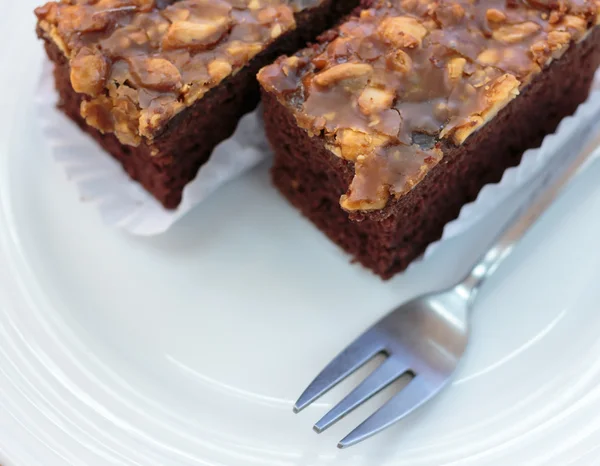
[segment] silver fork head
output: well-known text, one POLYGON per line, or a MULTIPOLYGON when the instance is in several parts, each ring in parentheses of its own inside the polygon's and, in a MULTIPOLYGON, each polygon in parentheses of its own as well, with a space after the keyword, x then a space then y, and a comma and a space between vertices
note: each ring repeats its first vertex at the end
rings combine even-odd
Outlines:
POLYGON ((462 287, 458 287, 448 291, 427 295, 401 305, 360 336, 326 366, 302 394, 294 406, 294 411, 299 412, 369 361, 378 354, 384 354, 387 358, 357 387, 315 424, 314 428, 319 434, 406 373, 413 375, 409 384, 343 439, 337 446, 343 448, 353 445, 377 433, 403 418, 437 394, 449 381, 466 347, 468 336, 467 314, 469 303, 469 296, 462 287))

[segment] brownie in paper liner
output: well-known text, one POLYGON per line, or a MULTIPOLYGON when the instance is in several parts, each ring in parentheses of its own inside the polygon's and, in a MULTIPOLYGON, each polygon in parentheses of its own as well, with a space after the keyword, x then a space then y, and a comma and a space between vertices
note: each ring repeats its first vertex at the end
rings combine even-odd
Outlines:
POLYGON ((261 69, 258 78, 262 88, 265 130, 275 154, 272 181, 283 196, 331 240, 367 268, 385 280, 402 271, 442 235, 445 225, 458 216, 463 205, 476 199, 483 186, 500 181, 506 169, 519 164, 526 150, 540 147, 546 135, 555 133, 560 122, 587 100, 600 60, 600 25, 596 0, 567 0, 563 2, 436 0, 372 0, 368 8, 356 12, 314 44, 261 69))
POLYGON ((48 63, 44 68, 37 95, 38 113, 47 142, 57 163, 61 165, 69 181, 74 183, 82 200, 92 203, 97 207, 105 223, 110 226, 115 226, 135 235, 148 236, 160 234, 166 231, 178 220, 222 185, 253 167, 268 156, 267 146, 263 135, 262 122, 257 111, 243 117, 232 137, 219 144, 196 178, 185 187, 181 204, 174 210, 167 210, 137 183, 129 178, 118 162, 107 156, 91 137, 80 131, 78 127, 56 108, 57 96, 53 86, 52 74, 48 63))

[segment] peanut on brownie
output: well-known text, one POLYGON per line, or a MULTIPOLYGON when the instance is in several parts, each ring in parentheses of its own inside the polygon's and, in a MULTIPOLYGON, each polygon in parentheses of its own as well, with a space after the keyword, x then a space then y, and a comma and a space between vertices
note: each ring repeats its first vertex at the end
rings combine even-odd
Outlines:
POLYGON ((379 0, 321 37, 320 43, 262 69, 258 76, 263 89, 267 134, 276 154, 273 175, 276 186, 315 224, 362 263, 386 279, 404 268, 441 234, 444 224, 456 217, 461 206, 475 197, 483 185, 499 179, 505 168, 517 164, 526 148, 534 147, 585 99, 600 59, 600 29, 598 25, 598 3, 591 0, 528 1, 520 0, 379 0))

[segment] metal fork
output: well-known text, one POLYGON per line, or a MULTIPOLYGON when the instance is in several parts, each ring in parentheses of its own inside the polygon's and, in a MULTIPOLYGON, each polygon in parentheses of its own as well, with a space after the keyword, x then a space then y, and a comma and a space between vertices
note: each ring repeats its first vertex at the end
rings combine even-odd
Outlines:
POLYGON ((387 358, 364 381, 315 424, 314 428, 319 434, 406 373, 413 375, 411 381, 378 410, 338 443, 339 448, 349 447, 381 431, 403 418, 439 393, 449 382, 467 346, 469 334, 468 313, 484 280, 491 275, 511 252, 518 241, 550 205, 593 152, 594 147, 561 156, 555 156, 537 177, 530 194, 521 201, 516 211, 504 225, 492 245, 466 276, 450 289, 422 296, 399 306, 359 337, 325 367, 299 398, 294 407, 294 412, 299 412, 380 353, 387 358))

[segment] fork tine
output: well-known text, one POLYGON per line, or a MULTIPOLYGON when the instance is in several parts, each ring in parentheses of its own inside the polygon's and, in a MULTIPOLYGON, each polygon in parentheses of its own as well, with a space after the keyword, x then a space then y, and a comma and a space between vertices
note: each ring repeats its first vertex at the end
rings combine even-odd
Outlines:
POLYGON ((305 390, 296 402, 294 408, 294 412, 299 412, 328 391, 356 370, 386 348, 378 337, 369 330, 361 335, 326 366, 317 376, 305 390))
POLYGON ((378 367, 354 390, 350 393, 338 404, 332 409, 315 424, 314 430, 320 433, 328 428, 357 407, 382 390, 397 379, 409 369, 406 365, 396 358, 389 357, 378 367))
POLYGON ((438 392, 441 386, 429 386, 422 377, 417 376, 409 382, 409 384, 337 444, 339 448, 346 448, 364 440, 388 427, 394 423, 402 419, 427 401, 438 392))

